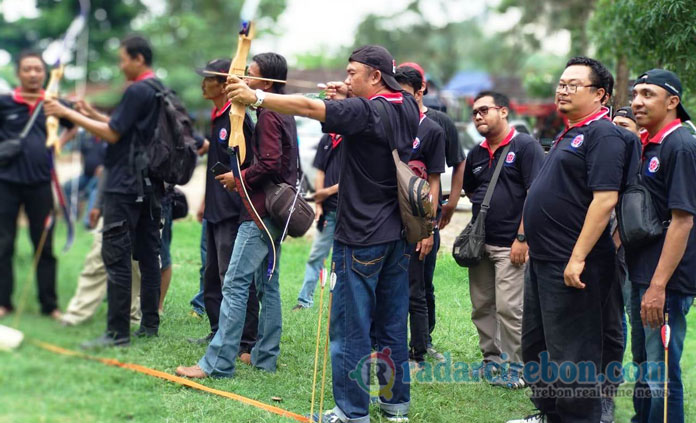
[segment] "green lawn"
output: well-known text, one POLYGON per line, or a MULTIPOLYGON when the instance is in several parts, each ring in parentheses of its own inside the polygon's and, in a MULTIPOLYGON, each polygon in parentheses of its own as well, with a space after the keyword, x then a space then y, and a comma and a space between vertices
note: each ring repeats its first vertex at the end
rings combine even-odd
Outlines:
MULTIPOLYGON (((186 388, 155 378, 81 359, 55 355, 26 342, 18 351, 0 354, 0 423, 63 422, 276 422, 291 421, 237 402, 186 388)), ((284 328, 278 372, 270 374, 239 365, 235 379, 207 380, 203 384, 269 403, 275 395, 283 399, 275 405, 300 414, 309 414, 317 309, 291 313, 300 289, 310 242, 293 239, 284 244, 280 271, 284 318, 284 328)), ((183 220, 175 224, 173 247, 174 277, 166 303, 159 338, 152 340, 134 340, 131 348, 106 350, 98 354, 172 373, 176 366, 195 364, 206 348, 189 344, 185 338, 205 336, 209 329, 207 320, 197 320, 189 316, 189 301, 198 288, 200 224, 183 220)), ((483 384, 413 384, 411 422, 501 422, 530 413, 533 409, 524 391, 511 392, 483 384)), ((442 253, 435 276, 438 304, 438 325, 433 339, 440 350, 450 352, 454 360, 469 362, 480 360, 476 331, 470 320, 470 304, 465 272, 455 264, 449 255, 442 253)), ((28 338, 42 340, 75 350, 81 341, 100 335, 105 327, 105 304, 94 319, 81 327, 64 328, 38 314, 35 287, 32 282, 26 311, 19 326, 28 338)), ((71 252, 59 256, 59 302, 64 308, 73 293, 83 260, 91 242, 91 235, 81 230, 71 252)), ((693 334, 696 313, 691 313, 689 320, 691 327, 682 364, 686 387, 687 421, 696 421, 696 405, 693 400, 696 389, 696 338, 693 334)), ((15 261, 15 302, 30 268, 31 256, 26 230, 21 231, 15 261)), ((628 397, 618 400, 617 422, 629 422, 631 402, 628 397)), ((62 246, 65 231, 59 227, 56 251, 62 246)), ((326 404, 333 406, 328 379, 326 404)), ((372 412, 373 421, 381 421, 375 408, 372 412)), ((13 318, 7 318, 2 324, 10 324, 13 318)))

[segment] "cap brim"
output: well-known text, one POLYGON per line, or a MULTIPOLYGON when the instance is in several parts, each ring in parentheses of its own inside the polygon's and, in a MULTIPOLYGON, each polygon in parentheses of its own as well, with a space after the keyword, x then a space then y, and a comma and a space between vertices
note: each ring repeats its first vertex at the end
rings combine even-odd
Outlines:
POLYGON ((206 68, 195 68, 195 72, 200 76, 207 77, 205 76, 210 76, 205 73, 206 68))
POLYGON ((691 119, 689 115, 683 106, 681 102, 680 102, 677 108, 677 115, 679 119, 683 122, 691 120, 691 119))
POLYGON ((403 91, 403 89, 393 76, 382 73, 382 79, 389 88, 393 90, 398 92, 403 91))

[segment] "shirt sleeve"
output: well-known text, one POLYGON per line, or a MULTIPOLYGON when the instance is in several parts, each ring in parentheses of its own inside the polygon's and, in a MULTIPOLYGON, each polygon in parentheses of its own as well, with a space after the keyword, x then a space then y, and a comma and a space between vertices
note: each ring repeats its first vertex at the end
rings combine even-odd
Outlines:
POLYGON ((326 119, 322 126, 323 133, 337 133, 346 136, 361 134, 375 133, 376 129, 377 113, 370 101, 364 98, 358 97, 343 100, 325 101, 326 107, 326 119))
POLYGON ((127 88, 122 98, 111 116, 109 123, 109 127, 120 135, 124 134, 133 128, 137 121, 144 113, 142 109, 146 103, 143 100, 142 90, 135 84, 127 88))
MULTIPOLYGON (((693 184, 696 183, 696 155, 693 149, 679 149, 673 153, 671 158, 668 163, 669 168, 666 181, 668 191, 667 200, 667 205, 670 210, 681 210, 696 216, 696 191, 693 184)), ((695 140, 688 140, 692 142, 695 140)))
POLYGON ((462 148, 459 142, 459 134, 453 122, 445 115, 445 119, 442 120, 442 126, 445 132, 446 149, 445 150, 447 167, 455 167, 465 160, 465 156, 462 148))
MULTIPOLYGON (((63 128, 71 129, 74 127, 74 123, 71 121, 67 119, 61 118, 59 121, 60 126, 65 127, 63 128)), ((74 105, 70 102, 63 100, 59 100, 60 103, 72 109, 74 105)))
POLYGON ((331 142, 331 138, 328 134, 324 134, 321 138, 317 147, 312 166, 319 170, 326 171, 327 159, 328 156, 326 146, 331 142))
POLYGON ((466 194, 472 194, 475 190, 475 180, 473 172, 471 168, 473 164, 472 162, 472 158, 475 148, 469 152, 469 154, 466 159, 463 176, 463 189, 466 194))
POLYGON ((445 169, 445 156, 444 152, 445 148, 445 135, 443 130, 437 125, 435 124, 431 126, 433 129, 429 138, 428 148, 426 152, 426 165, 428 174, 444 173, 445 169))
POLYGON ((520 161, 519 162, 521 166, 521 173, 526 191, 528 190, 536 177, 540 169, 544 159, 544 151, 540 144, 535 140, 531 140, 525 147, 520 161))
POLYGON ((594 131, 590 131, 585 135, 586 139, 587 147, 585 159, 587 180, 588 188, 593 191, 617 191, 621 190, 624 177, 625 144, 621 137, 613 131, 604 130, 603 128, 598 128, 594 131))

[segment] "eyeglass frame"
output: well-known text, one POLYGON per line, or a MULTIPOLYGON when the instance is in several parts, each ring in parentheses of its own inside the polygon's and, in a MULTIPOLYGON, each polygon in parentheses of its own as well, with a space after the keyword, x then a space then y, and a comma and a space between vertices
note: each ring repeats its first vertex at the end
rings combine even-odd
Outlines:
POLYGON ((560 92, 565 92, 569 94, 573 94, 577 93, 577 89, 580 88, 587 88, 591 87, 598 88, 604 88, 595 84, 583 85, 574 84, 558 83, 555 89, 555 92, 559 93, 560 92), (570 86, 576 87, 571 91, 570 86), (561 86, 565 86, 565 89, 561 88, 561 86))
POLYGON ((480 113, 482 117, 486 117, 490 109, 499 109, 497 110, 504 108, 501 106, 489 106, 483 105, 485 106, 482 106, 477 109, 473 109, 472 112, 472 117, 474 120, 479 113, 480 113))

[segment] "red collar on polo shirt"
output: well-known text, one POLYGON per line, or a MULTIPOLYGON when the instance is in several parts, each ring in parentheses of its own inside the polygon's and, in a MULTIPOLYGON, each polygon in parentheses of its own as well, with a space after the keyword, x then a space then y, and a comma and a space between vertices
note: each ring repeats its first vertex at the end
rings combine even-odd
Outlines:
POLYGON ((40 95, 33 104, 27 101, 22 95, 22 91, 20 87, 14 89, 12 96, 13 100, 17 103, 24 104, 28 106, 30 115, 32 114, 37 104, 45 99, 45 93, 44 89, 40 90, 40 95))
MULTIPOLYGON (((498 149, 505 146, 509 144, 513 138, 517 135, 517 132, 513 126, 508 134, 500 144, 498 147, 498 149)), ((487 138, 481 143, 481 147, 486 149, 489 154, 489 168, 492 163, 493 158, 495 153, 490 148, 487 138)))
POLYGON ((599 111, 589 116, 582 121, 572 126, 567 126, 566 122, 566 128, 560 136, 554 141, 554 145, 559 141, 572 129, 588 125, 593 122, 597 121, 601 119, 605 119, 610 120, 609 113, 609 108, 602 106, 599 111))
POLYGON ((216 108, 218 107, 213 107, 211 114, 211 122, 222 115, 229 107, 231 103, 231 101, 227 101, 224 106, 220 109, 216 108))
POLYGON ((329 133, 332 143, 332 149, 336 149, 343 139, 342 135, 333 133, 329 133))
POLYGON ((136 82, 155 77, 155 75, 153 71, 150 70, 143 73, 137 77, 135 78, 134 82, 136 82))
POLYGON ((419 125, 421 124, 426 117, 426 115, 422 112, 420 112, 420 116, 419 125))
POLYGON ((678 118, 671 122, 661 129, 658 133, 651 137, 647 131, 641 133, 641 142, 644 147, 650 144, 661 144, 666 137, 677 129, 682 125, 682 121, 678 118))
POLYGON ((403 96, 401 92, 388 92, 390 93, 377 94, 369 98, 369 100, 372 100, 376 98, 383 98, 390 102, 397 104, 402 104, 403 102, 403 96))

